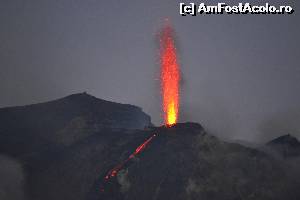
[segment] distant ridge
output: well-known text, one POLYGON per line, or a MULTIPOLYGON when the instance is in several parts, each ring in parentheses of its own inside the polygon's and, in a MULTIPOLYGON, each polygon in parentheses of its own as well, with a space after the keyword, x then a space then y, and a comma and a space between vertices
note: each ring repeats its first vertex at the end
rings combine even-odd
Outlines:
POLYGON ((28 154, 43 149, 47 149, 56 146, 68 146, 104 129, 143 129, 151 125, 151 120, 150 116, 143 112, 141 108, 131 105, 112 102, 100 99, 86 93, 77 93, 56 100, 30 105, 5 108, 0 108, 0 151, 12 153, 14 155, 28 154))
POLYGON ((297 138, 289 134, 287 134, 274 139, 267 143, 266 145, 274 151, 275 151, 285 158, 300 156, 300 143, 297 138))
MULTIPOLYGON (((98 200, 102 199, 121 200, 141 199, 146 200, 163 200, 167 199, 178 200, 188 199, 193 200, 221 200, 246 199, 299 200, 300 194, 298 189, 300 186, 299 175, 292 170, 288 163, 260 150, 229 142, 223 141, 207 133, 201 125, 196 123, 178 123, 170 127, 151 127, 151 118, 139 108, 135 106, 111 102, 99 99, 86 93, 80 93, 44 103, 0 109, 0 162, 3 157, 0 166, 0 174, 6 174, 14 162, 21 171, 20 173, 24 179, 25 199, 36 200, 98 200), (154 134, 155 138, 138 154, 132 154, 154 134), (106 175, 117 166, 118 170, 113 178, 105 181, 106 175), (130 161, 125 161, 130 157, 130 161)), ((285 145, 292 147, 298 147, 298 143, 290 135, 271 142, 270 146, 285 145)), ((3 180, 13 181, 11 175, 7 175, 3 180)))

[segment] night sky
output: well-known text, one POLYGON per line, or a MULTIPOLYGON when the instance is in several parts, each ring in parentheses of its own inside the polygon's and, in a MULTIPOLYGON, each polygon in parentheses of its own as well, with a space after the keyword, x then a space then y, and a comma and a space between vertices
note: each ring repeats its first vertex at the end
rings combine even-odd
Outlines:
MULTIPOLYGON (((179 16, 179 1, 143 0, 127 1, 75 0, 64 1, 52 0, 0 0, 0 90, 1 94, 0 107, 31 104, 55 99, 74 93, 85 91, 97 97, 117 102, 133 104, 139 106, 152 117, 152 121, 157 125, 162 124, 159 84, 159 64, 157 36, 165 18, 169 18, 175 29, 179 60, 182 73, 181 108, 180 121, 193 121, 201 123, 209 132, 223 138, 262 142, 287 133, 300 137, 300 53, 299 38, 300 34, 299 1, 281 1, 281 5, 292 5, 295 11, 292 15, 233 15, 179 16)), ((230 4, 242 1, 222 1, 230 4)), ((269 1, 277 6, 279 1, 269 1)), ((211 4, 218 1, 205 1, 211 4)))

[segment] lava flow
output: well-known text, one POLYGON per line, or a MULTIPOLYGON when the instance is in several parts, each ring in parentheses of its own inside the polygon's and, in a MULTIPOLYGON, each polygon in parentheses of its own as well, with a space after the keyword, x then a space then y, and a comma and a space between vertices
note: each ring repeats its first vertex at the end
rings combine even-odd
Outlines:
MULTIPOLYGON (((160 38, 160 51, 161 73, 160 77, 161 79, 161 88, 163 104, 164 120, 166 126, 170 126, 175 125, 178 119, 179 105, 179 86, 180 78, 179 65, 177 60, 176 49, 174 40, 173 35, 173 30, 170 25, 166 25, 163 29, 160 38)), ((136 149, 126 160, 117 165, 108 172, 104 179, 104 184, 108 182, 111 178, 115 177, 122 168, 124 168, 127 163, 146 148, 149 143, 158 135, 154 134, 139 146, 136 149)), ((104 188, 101 188, 101 191, 104 192, 104 188)))
POLYGON ((161 88, 163 104, 164 119, 166 126, 170 126, 176 123, 178 118, 179 104, 179 86, 180 78, 179 65, 177 60, 176 49, 174 40, 173 35, 173 30, 170 25, 166 25, 163 30, 160 39, 160 54, 161 60, 160 58, 161 66, 161 88))
MULTIPOLYGON (((109 181, 113 176, 114 178, 123 167, 126 163, 127 163, 137 155, 145 149, 147 145, 151 142, 154 137, 156 137, 156 134, 154 134, 144 142, 135 149, 135 150, 126 160, 119 164, 109 171, 105 177, 105 182, 109 181)), ((104 189, 101 189, 101 191, 104 191, 104 189)))

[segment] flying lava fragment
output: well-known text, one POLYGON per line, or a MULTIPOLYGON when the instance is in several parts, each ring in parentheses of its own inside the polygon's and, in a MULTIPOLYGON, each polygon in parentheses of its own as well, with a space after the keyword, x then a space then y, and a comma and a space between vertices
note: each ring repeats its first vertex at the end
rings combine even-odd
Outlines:
POLYGON ((160 58, 161 72, 160 77, 161 81, 162 105, 165 125, 170 126, 174 125, 178 121, 179 103, 179 90, 180 76, 179 67, 174 39, 174 32, 171 26, 168 23, 163 29, 160 38, 160 58))

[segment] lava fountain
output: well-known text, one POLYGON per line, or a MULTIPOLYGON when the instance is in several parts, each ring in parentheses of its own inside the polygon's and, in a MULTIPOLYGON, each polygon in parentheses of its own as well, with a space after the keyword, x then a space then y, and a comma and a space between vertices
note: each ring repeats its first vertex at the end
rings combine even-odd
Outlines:
MULTIPOLYGON (((172 27, 170 25, 166 25, 163 29, 160 36, 160 52, 161 72, 160 76, 161 80, 161 90, 163 102, 164 121, 166 126, 170 126, 175 125, 178 119, 179 103, 179 87, 180 77, 179 66, 176 53, 176 50, 173 33, 174 34, 172 27)), ((117 176, 118 172, 126 166, 130 161, 141 153, 158 134, 154 134, 146 140, 141 144, 135 150, 127 159, 120 163, 110 170, 108 171, 100 188, 100 191, 104 193, 106 185, 112 178, 117 176)))
POLYGON ((178 119, 179 105, 179 88, 180 76, 179 67, 174 39, 174 31, 170 25, 166 25, 163 29, 160 38, 160 58, 161 72, 160 77, 161 81, 162 105, 165 125, 170 126, 176 123, 178 119))

